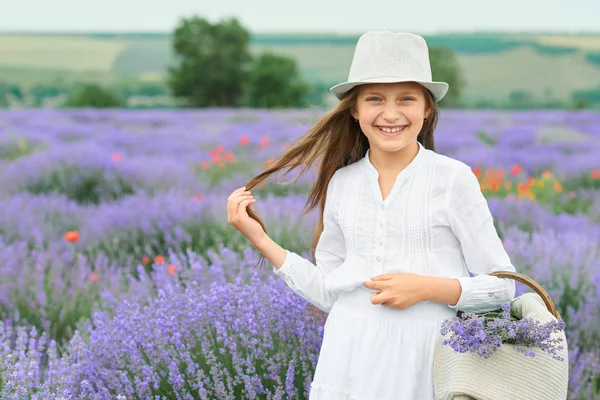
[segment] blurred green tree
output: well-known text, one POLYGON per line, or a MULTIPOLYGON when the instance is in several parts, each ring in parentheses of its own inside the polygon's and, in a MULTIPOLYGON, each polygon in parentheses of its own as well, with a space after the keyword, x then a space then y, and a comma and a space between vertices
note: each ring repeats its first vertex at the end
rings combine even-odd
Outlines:
POLYGON ((275 54, 267 51, 262 53, 253 60, 250 72, 245 86, 244 103, 250 107, 269 108, 298 108, 306 106, 306 101, 310 91, 310 85, 301 79, 296 63, 295 59, 290 57, 275 54))
POLYGON ((20 100, 24 97, 24 94, 20 87, 14 84, 10 83, 0 82, 0 107, 7 107, 9 104, 8 97, 13 97, 20 100))
POLYGON ((597 109, 600 105, 600 84, 595 88, 591 87, 583 90, 577 90, 572 92, 570 100, 569 108, 578 109, 591 108, 589 107, 595 106, 597 109))
POLYGON ((450 48, 443 46, 429 46, 429 55, 433 80, 447 82, 450 88, 446 96, 440 102, 440 106, 446 107, 457 108, 461 106, 461 96, 466 83, 462 76, 458 59, 455 54, 450 48))
POLYGON ((68 108, 81 108, 85 107, 96 108, 118 108, 123 106, 122 101, 108 90, 97 84, 83 84, 79 89, 72 93, 64 103, 62 106, 68 108))
POLYGON ((508 98, 510 107, 516 109, 532 109, 536 107, 536 102, 533 96, 529 91, 523 90, 515 90, 510 92, 508 98))
POLYGON ((250 34, 248 30, 241 26, 237 19, 232 18, 213 24, 202 17, 183 18, 174 31, 172 46, 178 65, 169 68, 169 76, 167 81, 173 96, 179 98, 184 98, 190 106, 201 107, 234 107, 239 105, 243 92, 243 87, 248 75, 249 64, 251 60, 249 49, 250 34))

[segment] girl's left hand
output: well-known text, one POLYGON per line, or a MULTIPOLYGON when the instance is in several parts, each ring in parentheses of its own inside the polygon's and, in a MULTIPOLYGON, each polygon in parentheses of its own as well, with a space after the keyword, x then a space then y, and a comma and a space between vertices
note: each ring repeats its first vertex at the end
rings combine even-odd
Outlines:
POLYGON ((424 290, 427 277, 422 275, 407 273, 393 273, 372 277, 370 281, 365 282, 364 286, 371 289, 379 290, 380 292, 372 293, 371 300, 371 304, 379 304, 401 310, 406 309, 420 302, 425 301, 424 296, 424 290))

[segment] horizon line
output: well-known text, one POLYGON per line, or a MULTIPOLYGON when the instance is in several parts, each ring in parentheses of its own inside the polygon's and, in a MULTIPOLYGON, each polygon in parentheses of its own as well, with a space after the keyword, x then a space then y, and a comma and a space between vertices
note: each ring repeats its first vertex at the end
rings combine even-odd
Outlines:
MULTIPOLYGON (((174 31, 158 30, 0 30, 0 35, 53 35, 57 36, 64 35, 81 35, 85 34, 90 35, 153 35, 172 35, 174 31)), ((534 31, 524 30, 493 30, 476 29, 472 30, 459 30, 428 32, 422 31, 421 35, 445 35, 468 34, 500 34, 555 35, 588 36, 600 35, 600 30, 596 31, 568 31, 562 30, 548 31, 538 30, 534 31)), ((354 32, 342 32, 317 30, 313 31, 272 31, 250 31, 250 35, 316 35, 339 36, 359 36, 368 30, 354 32)), ((419 31, 410 31, 416 33, 419 31)))

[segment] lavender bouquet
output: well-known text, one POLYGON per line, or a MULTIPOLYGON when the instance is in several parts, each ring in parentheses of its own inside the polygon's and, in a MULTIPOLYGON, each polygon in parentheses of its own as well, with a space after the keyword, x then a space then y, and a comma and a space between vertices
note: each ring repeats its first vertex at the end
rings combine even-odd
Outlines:
POLYGON ((500 309, 483 313, 464 313, 451 319, 445 320, 442 324, 440 333, 444 336, 450 332, 449 338, 443 340, 441 345, 450 345, 455 351, 460 353, 473 352, 486 359, 492 356, 497 349, 504 343, 513 345, 514 349, 529 357, 535 357, 536 353, 531 349, 538 348, 560 361, 564 361, 564 357, 556 354, 565 348, 560 344, 564 340, 559 337, 552 337, 553 333, 564 331, 566 323, 562 320, 553 320, 543 323, 529 317, 519 319, 511 310, 511 302, 505 302, 500 309))

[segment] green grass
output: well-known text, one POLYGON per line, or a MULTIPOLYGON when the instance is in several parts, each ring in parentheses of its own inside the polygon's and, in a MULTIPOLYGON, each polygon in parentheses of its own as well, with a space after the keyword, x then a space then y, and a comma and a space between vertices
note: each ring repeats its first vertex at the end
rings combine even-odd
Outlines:
POLYGON ((38 143, 34 143, 27 140, 23 138, 12 137, 8 140, 0 143, 0 158, 9 161, 13 161, 19 158, 29 155, 37 150, 45 147, 45 145, 38 143))
POLYGON ((119 78, 113 74, 111 74, 89 71, 91 72, 78 72, 65 69, 40 68, 34 67, 20 67, 0 66, 0 81, 15 84, 25 89, 31 88, 37 84, 45 84, 59 82, 69 83, 82 82, 88 82, 109 83, 119 78))
MULTIPOLYGON (((482 34, 424 35, 430 45, 443 45, 452 48, 457 54, 467 82, 464 94, 466 99, 484 96, 497 100, 506 100, 507 94, 515 90, 526 90, 541 98, 547 97, 546 89, 551 85, 554 97, 563 98, 575 90, 600 85, 600 67, 598 59, 600 48, 600 33, 582 38, 563 36, 488 33, 482 34), (538 74, 542 66, 545 74, 538 74), (585 77, 585 83, 580 80, 578 76, 585 77)), ((43 35, 0 34, 0 80, 26 85, 37 83, 92 81, 103 83, 113 82, 123 77, 134 77, 146 74, 163 74, 171 61, 170 33, 147 33, 133 34, 100 33, 43 35), (82 61, 82 54, 92 54, 93 60, 82 61), (60 60, 53 59, 52 54, 61 54, 60 60), (43 52, 35 51, 42 46, 43 52)), ((254 34, 251 40, 251 53, 256 54, 268 50, 296 58, 302 75, 306 80, 332 84, 346 79, 358 35, 304 34, 254 34)))

